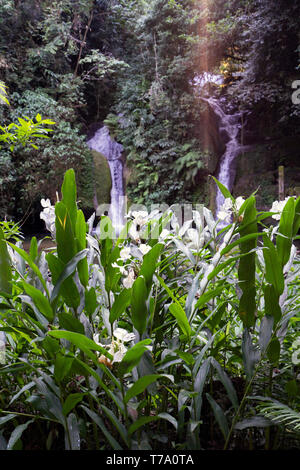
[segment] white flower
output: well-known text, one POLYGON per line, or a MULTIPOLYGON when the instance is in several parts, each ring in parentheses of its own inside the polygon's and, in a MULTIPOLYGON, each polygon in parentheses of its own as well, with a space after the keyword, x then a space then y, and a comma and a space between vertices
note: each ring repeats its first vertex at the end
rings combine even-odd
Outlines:
POLYGON ((231 198, 226 198, 217 215, 217 218, 221 221, 226 223, 230 223, 233 212, 237 214, 245 201, 243 197, 239 196, 234 202, 231 198))
POLYGON ((112 262, 112 267, 119 269, 121 274, 127 276, 128 273, 125 267, 117 264, 115 261, 113 264, 112 262))
POLYGON ((235 208, 237 212, 239 211, 245 201, 243 197, 239 196, 235 201, 235 208))
POLYGON ((191 228, 187 230, 186 235, 191 241, 187 246, 191 249, 197 250, 198 251, 203 247, 204 243, 204 238, 202 230, 201 232, 196 229, 192 228, 191 228))
POLYGON ((297 338, 292 344, 292 348, 295 348, 295 350, 292 355, 292 360, 293 364, 298 365, 300 364, 300 338, 297 338))
POLYGON ((141 240, 140 239, 140 235, 142 230, 145 226, 149 219, 148 212, 146 211, 132 211, 134 212, 129 212, 128 217, 133 219, 128 231, 129 236, 134 240, 137 241, 141 240))
POLYGON ((126 330, 122 328, 118 328, 114 330, 113 335, 114 336, 119 340, 123 342, 126 342, 131 341, 135 339, 135 335, 134 333, 130 333, 126 330))
POLYGON ((217 215, 217 218, 221 221, 223 221, 227 223, 230 223, 231 217, 231 212, 224 210, 221 208, 217 215))
POLYGON ((231 198, 226 198, 224 201, 224 202, 222 206, 225 211, 228 211, 232 209, 233 207, 233 202, 231 198))
POLYGON ((41 204, 44 210, 40 213, 40 217, 43 221, 44 220, 47 230, 50 231, 51 235, 55 238, 56 233, 55 224, 55 207, 51 205, 51 203, 49 199, 41 199, 41 204))
POLYGON ((126 260, 130 258, 131 254, 131 249, 128 247, 123 248, 120 252, 120 256, 122 260, 126 260))
POLYGON ((217 218, 221 221, 228 223, 230 223, 231 219, 233 206, 233 202, 230 198, 226 198, 220 209, 217 215, 217 218))
POLYGON ((123 283, 124 287, 128 289, 131 288, 135 280, 135 274, 133 270, 134 269, 130 269, 128 274, 126 278, 123 281, 123 283))
POLYGON ((299 365, 300 363, 300 349, 297 349, 297 350, 293 352, 292 357, 292 363, 296 365, 299 365))
POLYGON ((272 217, 272 218, 276 220, 280 220, 281 214, 283 210, 285 205, 289 199, 291 197, 288 197, 284 199, 286 200, 278 201, 274 201, 270 210, 271 212, 275 212, 277 214, 273 214, 272 217))
POLYGON ((148 212, 146 211, 133 211, 131 214, 132 217, 135 224, 142 226, 146 224, 148 220, 148 212))
POLYGON ((117 339, 112 338, 112 342, 107 345, 104 345, 99 342, 99 334, 92 335, 95 343, 104 348, 107 349, 108 353, 113 357, 111 362, 105 355, 100 355, 99 362, 104 364, 109 367, 112 367, 112 364, 116 362, 121 362, 128 349, 123 343, 131 341, 135 339, 135 333, 130 333, 126 330, 122 328, 118 328, 113 332, 113 336, 117 339))
POLYGON ((49 208, 52 207, 51 203, 49 198, 45 200, 45 199, 42 198, 40 202, 41 202, 42 207, 46 208, 49 207, 49 208))
POLYGON ((171 232, 169 230, 165 229, 163 229, 159 237, 160 242, 161 241, 164 241, 166 238, 171 236, 171 232))
POLYGON ((140 244, 139 249, 143 255, 147 254, 151 249, 152 248, 148 245, 144 244, 140 244))
POLYGON ((110 350, 108 351, 113 355, 113 359, 112 363, 117 362, 121 362, 123 358, 127 351, 127 349, 123 343, 119 343, 117 346, 117 350, 115 350, 116 344, 117 343, 112 343, 112 346, 110 350))

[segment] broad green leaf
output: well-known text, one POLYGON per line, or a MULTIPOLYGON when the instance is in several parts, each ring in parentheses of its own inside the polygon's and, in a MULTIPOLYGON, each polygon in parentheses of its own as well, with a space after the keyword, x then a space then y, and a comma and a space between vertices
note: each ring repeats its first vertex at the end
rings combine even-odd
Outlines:
POLYGON ((102 410, 104 411, 106 415, 109 419, 114 427, 119 433, 124 442, 128 447, 129 445, 128 434, 126 429, 125 427, 120 421, 118 417, 116 417, 112 410, 102 404, 103 405, 100 405, 102 410))
POLYGON ((265 352, 268 346, 272 336, 274 321, 274 317, 270 315, 266 314, 262 319, 261 322, 259 336, 259 345, 262 352, 265 352))
POLYGON ((12 293, 12 287, 11 283, 12 277, 11 262, 4 236, 2 228, 0 228, 0 292, 4 292, 8 294, 12 293))
POLYGON ((91 287, 91 288, 85 291, 85 309, 88 315, 91 316, 97 308, 98 304, 96 292, 94 287, 91 287))
POLYGON ((192 265, 195 265, 196 263, 196 259, 195 257, 189 248, 180 240, 176 238, 174 238, 174 241, 178 249, 191 261, 192 265))
POLYGON ((256 302, 255 298, 256 294, 256 290, 255 286, 251 286, 244 290, 239 302, 239 315, 245 327, 249 328, 255 324, 255 320, 256 302))
POLYGON ((35 261, 38 255, 38 246, 36 237, 32 237, 30 245, 30 249, 29 252, 31 258, 33 262, 35 261))
MULTIPOLYGON (((59 278, 55 284, 55 287, 51 295, 51 303, 55 300, 58 295, 59 295, 62 284, 74 273, 79 261, 86 257, 88 249, 85 249, 76 254, 65 266, 59 277, 59 278)), ((76 298, 76 305, 74 301, 74 303, 78 308, 77 302, 78 304, 78 300, 76 298)))
POLYGON ((85 352, 90 351, 98 351, 112 361, 112 357, 106 349, 100 346, 92 340, 88 338, 82 334, 69 331, 61 330, 51 330, 47 334, 56 338, 65 339, 69 341, 77 347, 85 352))
POLYGON ((289 198, 284 207, 281 214, 280 221, 276 238, 276 247, 279 261, 282 267, 287 263, 290 257, 290 253, 292 244, 293 228, 294 219, 295 213, 295 202, 293 197, 289 198))
MULTIPOLYGON (((9 414, 5 416, 0 417, 0 427, 4 425, 6 423, 12 420, 13 419, 15 419, 17 415, 12 413, 9 414)), ((0 412, 3 412, 4 411, 5 413, 4 409, 3 411, 0 412)))
POLYGON ((29 254, 25 251, 19 247, 9 242, 7 242, 27 263, 32 270, 37 276, 41 283, 44 288, 47 295, 49 298, 49 295, 46 283, 39 269, 35 263, 32 260, 29 254))
POLYGON ((55 206, 55 216, 56 214, 55 222, 56 232, 57 252, 58 256, 65 264, 69 262, 75 255, 77 251, 75 235, 75 221, 72 225, 72 220, 69 213, 66 205, 62 202, 58 202, 55 206))
POLYGON ((52 322, 54 318, 54 313, 49 301, 47 297, 38 289, 24 281, 22 281, 22 284, 27 295, 31 297, 34 303, 37 308, 46 319, 50 322, 52 322))
POLYGON ((269 344, 267 351, 267 355, 270 362, 275 365, 278 365, 280 356, 280 343, 277 337, 274 337, 269 344))
POLYGON ((189 289, 185 304, 185 310, 187 318, 191 318, 190 317, 192 310, 193 302, 195 301, 195 297, 197 292, 199 288, 199 278, 202 274, 202 272, 200 271, 193 280, 191 288, 189 289))
POLYGON ((152 286, 152 279, 156 268, 157 262, 163 248, 163 244, 159 243, 157 243, 157 244, 153 246, 151 250, 145 255, 144 256, 143 261, 139 275, 144 277, 146 285, 148 292, 149 293, 152 286))
POLYGON ((133 324, 137 331, 142 335, 146 328, 148 315, 147 301, 148 297, 148 293, 144 277, 140 276, 134 281, 132 289, 131 302, 131 316, 133 324))
MULTIPOLYGON (((81 251, 86 249, 86 224, 84 216, 82 211, 78 209, 77 213, 77 217, 76 221, 75 232, 77 243, 77 251, 81 251)), ((78 273, 81 284, 85 287, 88 285, 89 277, 89 272, 87 260, 86 258, 79 261, 78 266, 78 273)))
POLYGON ((227 419, 222 409, 218 403, 213 399, 209 393, 206 393, 206 397, 211 406, 212 409, 217 422, 218 423, 224 438, 226 440, 227 437, 229 432, 229 428, 228 424, 227 419))
POLYGON ((119 365, 118 370, 118 374, 119 376, 123 376, 127 373, 131 371, 135 366, 137 366, 142 356, 147 349, 148 349, 147 346, 151 344, 151 339, 145 339, 136 344, 130 349, 127 351, 119 365))
POLYGON ((195 306, 195 309, 200 309, 210 301, 211 299, 216 298, 220 295, 220 293, 224 291, 224 287, 223 285, 221 286, 216 288, 202 294, 198 300, 195 306))
POLYGON ((42 343, 43 348, 48 354, 51 358, 52 360, 55 359, 56 354, 60 349, 60 345, 58 341, 53 338, 52 338, 49 336, 45 336, 41 343, 42 343))
POLYGON ((76 415, 72 413, 67 417, 66 421, 66 425, 68 429, 65 432, 65 444, 66 450, 80 450, 80 434, 79 427, 76 415))
POLYGON ((247 201, 247 203, 243 216, 243 220, 239 230, 241 235, 240 242, 240 251, 243 256, 240 257, 238 271, 239 285, 243 292, 239 306, 239 314, 245 326, 250 327, 255 324, 256 295, 255 282, 255 262, 256 254, 254 250, 257 245, 257 225, 256 218, 257 214, 255 197, 251 196, 247 201))
MULTIPOLYGON (((62 282, 59 291, 68 306, 72 307, 75 309, 77 309, 80 303, 80 296, 77 287, 75 283, 71 277, 69 277, 62 282)), ((54 254, 50 253, 46 255, 46 259, 52 276, 52 283, 56 286, 61 275, 65 268, 65 264, 57 257, 54 254)), ((58 296, 51 302, 54 304, 58 296)))
POLYGON ((184 310, 179 303, 174 303, 169 306, 169 310, 171 313, 176 319, 178 325, 184 334, 189 337, 191 336, 191 328, 185 312, 184 310))
POLYGON ((173 416, 166 412, 162 412, 157 415, 157 416, 162 419, 166 420, 172 424, 175 429, 176 431, 178 426, 177 420, 173 417, 173 416))
POLYGON ((75 361, 81 368, 81 370, 88 372, 99 384, 103 390, 104 390, 107 395, 109 399, 113 401, 119 410, 122 415, 124 415, 124 407, 123 403, 117 395, 111 390, 110 389, 101 378, 98 373, 94 370, 88 365, 77 357, 76 356, 75 361))
POLYGON ((201 397, 203 390, 204 386, 210 367, 211 363, 210 358, 205 360, 199 369, 195 378, 194 385, 194 391, 196 391, 201 397))
POLYGON ((220 364, 213 358, 211 360, 212 367, 213 366, 216 370, 220 380, 223 384, 227 392, 227 394, 231 402, 235 409, 236 410, 238 409, 239 405, 237 394, 232 382, 227 374, 222 368, 220 364))
POLYGON ((132 295, 132 289, 123 289, 118 296, 117 295, 110 311, 109 321, 112 323, 118 319, 125 311, 126 309, 130 304, 131 299, 132 295))
POLYGON ((126 403, 127 404, 130 399, 139 394, 145 391, 146 388, 151 384, 156 381, 160 378, 165 377, 169 379, 170 379, 170 376, 165 375, 161 374, 152 374, 154 375, 150 375, 144 376, 138 379, 129 389, 126 394, 124 398, 124 403, 126 403))
POLYGON ((216 277, 219 273, 229 266, 236 263, 242 257, 247 255, 240 255, 238 256, 234 256, 230 257, 225 261, 217 265, 211 272, 207 277, 207 280, 210 281, 216 277))
POLYGON ((225 198, 229 198, 234 202, 235 200, 228 189, 220 182, 213 176, 211 174, 212 179, 214 180, 218 187, 224 197, 225 198))
POLYGON ((93 411, 86 407, 86 406, 82 405, 81 407, 87 414, 97 425, 101 430, 103 434, 106 438, 108 442, 113 450, 122 450, 122 448, 120 445, 111 434, 106 427, 102 419, 93 411))
POLYGON ((156 415, 157 416, 143 416, 137 419, 134 423, 130 425, 128 432, 129 435, 131 436, 133 433, 146 424, 150 423, 151 422, 156 421, 160 419, 160 416, 156 415))
POLYGON ((292 234, 294 238, 297 234, 300 228, 300 195, 295 202, 295 215, 293 225, 293 227, 292 234))
POLYGON ((85 333, 83 324, 74 316, 69 312, 60 312, 58 315, 59 322, 60 328, 66 330, 78 333, 83 334, 85 333))
POLYGON ((221 256, 223 256, 230 252, 231 250, 242 243, 244 243, 250 241, 256 240, 257 238, 260 234, 259 232, 254 232, 239 238, 230 244, 225 247, 221 252, 221 256))
POLYGON ((263 288, 264 293, 265 307, 265 314, 274 318, 274 322, 276 323, 280 320, 282 315, 281 308, 279 302, 279 295, 276 291, 273 285, 269 284, 266 284, 263 288))
MULTIPOLYGON (((33 381, 30 382, 21 388, 11 399, 9 403, 10 406, 14 401, 18 399, 21 394, 35 386, 35 382, 33 381)), ((1 422, 0 425, 1 427, 1 422)))
POLYGON ((282 295, 284 288, 284 278, 281 264, 276 250, 273 244, 267 235, 263 235, 264 246, 263 250, 263 254, 265 262, 266 272, 266 279, 268 283, 272 285, 276 291, 277 295, 282 295))
POLYGON ((195 361, 194 355, 185 351, 181 351, 178 349, 174 351, 177 355, 179 357, 188 365, 193 365, 195 361))
POLYGON ((71 168, 65 172, 64 179, 61 190, 62 194, 62 202, 67 209, 71 222, 72 227, 73 229, 73 233, 75 233, 75 228, 77 216, 77 202, 76 204, 77 194, 75 176, 75 171, 71 168))
POLYGON ((84 393, 74 393, 68 395, 63 405, 62 411, 63 409, 63 414, 66 416, 74 409, 77 404, 81 402, 83 398, 86 394, 84 393))
POLYGON ((237 430, 242 430, 246 429, 250 427, 255 427, 262 428, 271 426, 273 424, 272 421, 271 421, 267 419, 262 416, 253 416, 237 423, 236 424, 234 428, 237 430))
POLYGON ((242 348, 244 367, 247 379, 250 381, 253 375, 255 368, 256 365, 260 358, 260 353, 254 345, 253 345, 251 337, 249 332, 247 328, 245 328, 243 333, 242 348))
POLYGON ((7 448, 6 450, 13 450, 17 442, 21 437, 23 433, 34 420, 32 419, 23 424, 17 426, 13 431, 8 441, 7 448))
POLYGON ((69 357, 63 354, 59 353, 58 353, 55 360, 54 367, 54 377, 58 384, 67 376, 71 369, 73 362, 74 358, 73 357, 69 357))

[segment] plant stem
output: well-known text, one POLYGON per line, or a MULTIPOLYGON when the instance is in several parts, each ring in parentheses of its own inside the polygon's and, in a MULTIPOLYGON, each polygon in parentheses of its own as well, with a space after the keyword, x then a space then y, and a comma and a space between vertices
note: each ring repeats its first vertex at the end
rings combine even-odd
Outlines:
MULTIPOLYGON (((254 379, 258 370, 258 366, 257 366, 252 377, 247 386, 241 402, 232 422, 231 427, 228 434, 223 450, 227 450, 235 425, 245 404, 249 391, 252 385, 254 379)), ((260 365, 260 361, 259 364, 257 365, 260 365)))

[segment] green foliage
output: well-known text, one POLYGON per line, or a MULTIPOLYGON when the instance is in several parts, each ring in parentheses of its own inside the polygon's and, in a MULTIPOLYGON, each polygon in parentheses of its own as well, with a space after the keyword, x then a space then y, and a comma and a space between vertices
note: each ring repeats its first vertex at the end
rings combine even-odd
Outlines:
POLYGON ((13 151, 16 143, 24 146, 29 143, 34 149, 38 149, 37 145, 33 143, 36 139, 49 138, 48 133, 53 132, 53 128, 45 128, 44 125, 53 125, 56 123, 48 119, 42 119, 39 113, 35 117, 35 123, 32 119, 24 117, 25 118, 18 118, 19 124, 12 123, 4 127, 0 125, 0 129, 2 132, 0 135, 0 142, 2 142, 10 145, 10 150, 13 151))
MULTIPOLYGON (((250 196, 236 212, 236 200, 217 182, 232 202, 234 221, 218 233, 217 222, 206 208, 194 218, 194 223, 202 215, 202 223, 190 228, 192 220, 178 228, 174 212, 157 214, 155 219, 135 214, 118 240, 107 235, 111 225, 107 217, 102 218, 93 237, 81 211, 77 207, 77 191, 74 169, 66 171, 61 190, 62 198, 55 206, 56 246, 47 255, 38 249, 37 240, 33 238, 28 252, 8 241, 8 232, 2 232, 0 245, 1 269, 0 276, 1 298, 0 330, 5 334, 5 348, 0 367, 1 399, 1 449, 27 449, 36 444, 39 449, 58 449, 63 441, 65 449, 190 449, 205 449, 209 445, 205 429, 212 422, 214 438, 225 448, 239 449, 239 441, 232 436, 240 433, 245 445, 253 443, 243 432, 247 427, 256 426, 267 434, 266 425, 287 423, 287 428, 297 430, 296 411, 300 406, 296 372, 291 361, 297 362, 291 350, 299 333, 299 260, 294 247, 294 233, 288 235, 291 244, 277 245, 271 230, 259 235, 257 228, 271 213, 257 213, 254 196, 250 196), (266 295, 273 283, 275 257, 279 276, 282 272, 285 295, 280 297, 280 316, 273 318, 270 306, 274 299, 266 295), (246 309, 245 316, 241 315, 242 294, 252 288, 256 315, 246 309), (138 224, 142 232, 156 235, 142 242, 132 235, 133 226, 138 224), (256 270, 245 278, 244 260, 256 270), (275 366, 283 371, 277 377, 271 375, 275 366), (253 400, 258 401, 257 415, 253 415, 253 400), (285 400, 275 402, 279 389, 285 400), (260 384, 258 375, 266 370, 267 374, 260 384), (277 260, 289 258, 284 266, 277 260)), ((285 234, 286 214, 292 203, 288 199, 275 232, 280 236, 279 227, 285 234)), ((292 199, 296 208, 300 201, 292 199)), ((297 212, 292 225, 297 224, 297 212)))
MULTIPOLYGON (((105 35, 109 28, 108 4, 85 0, 73 2, 67 0, 52 2, 44 1, 37 4, 34 0, 27 2, 2 2, 0 9, 1 13, 0 30, 1 34, 0 47, 0 73, 10 91, 11 108, 2 107, 0 117, 3 128, 1 139, 15 145, 15 137, 24 132, 23 140, 39 130, 39 137, 43 137, 41 127, 34 118, 40 114, 57 123, 55 136, 46 143, 40 138, 36 143, 32 141, 34 149, 11 147, 12 155, 2 148, 0 156, 1 204, 1 216, 20 217, 31 211, 34 220, 37 214, 39 199, 47 194, 54 200, 61 176, 69 167, 74 167, 80 176, 78 182, 81 207, 89 210, 93 208, 94 187, 93 160, 85 142, 86 122, 89 118, 90 108, 94 109, 96 94, 99 106, 107 106, 100 101, 103 96, 105 101, 108 95, 107 90, 112 86, 108 83, 126 64, 107 51, 105 35), (3 124, 7 122, 18 123, 8 129, 3 124)), ((1 93, 2 101, 6 100, 6 89, 1 81, 1 93)))

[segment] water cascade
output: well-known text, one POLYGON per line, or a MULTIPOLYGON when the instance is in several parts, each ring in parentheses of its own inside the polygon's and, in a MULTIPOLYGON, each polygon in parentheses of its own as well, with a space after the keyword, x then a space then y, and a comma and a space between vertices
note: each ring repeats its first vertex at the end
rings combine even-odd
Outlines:
MULTIPOLYGON (((241 126, 241 113, 239 112, 230 115, 225 113, 222 107, 222 102, 214 98, 208 98, 207 101, 216 114, 220 118, 219 131, 221 134, 227 136, 228 140, 225 147, 225 151, 220 160, 220 166, 217 178, 227 189, 231 190, 234 182, 235 174, 235 167, 234 165, 236 157, 242 152, 242 146, 238 139, 241 126)), ((218 189, 216 197, 216 213, 219 210, 225 199, 222 194, 218 189)))
MULTIPOLYGON (((222 84, 222 78, 221 76, 208 73, 205 73, 195 79, 196 88, 200 90, 201 96, 200 94, 201 99, 207 102, 219 119, 219 131, 226 141, 224 154, 221 156, 219 170, 217 178, 227 189, 231 190, 234 182, 235 174, 235 167, 234 163, 237 156, 241 153, 244 148, 239 141, 239 135, 241 127, 241 122, 242 112, 234 112, 230 115, 230 109, 228 113, 228 104, 225 97, 216 98, 212 96, 206 97, 203 96, 203 88, 208 83, 213 83, 218 85, 222 84)), ((218 189, 216 197, 216 214, 219 210, 225 199, 222 194, 218 189)))
POLYGON ((123 146, 111 138, 108 127, 104 126, 97 130, 93 137, 87 141, 87 145, 91 149, 101 153, 106 157, 110 168, 112 184, 111 193, 111 200, 109 214, 108 214, 112 221, 112 223, 117 235, 121 232, 120 231, 124 224, 124 201, 125 199, 124 194, 123 171, 124 166, 122 157, 123 151, 123 146))

